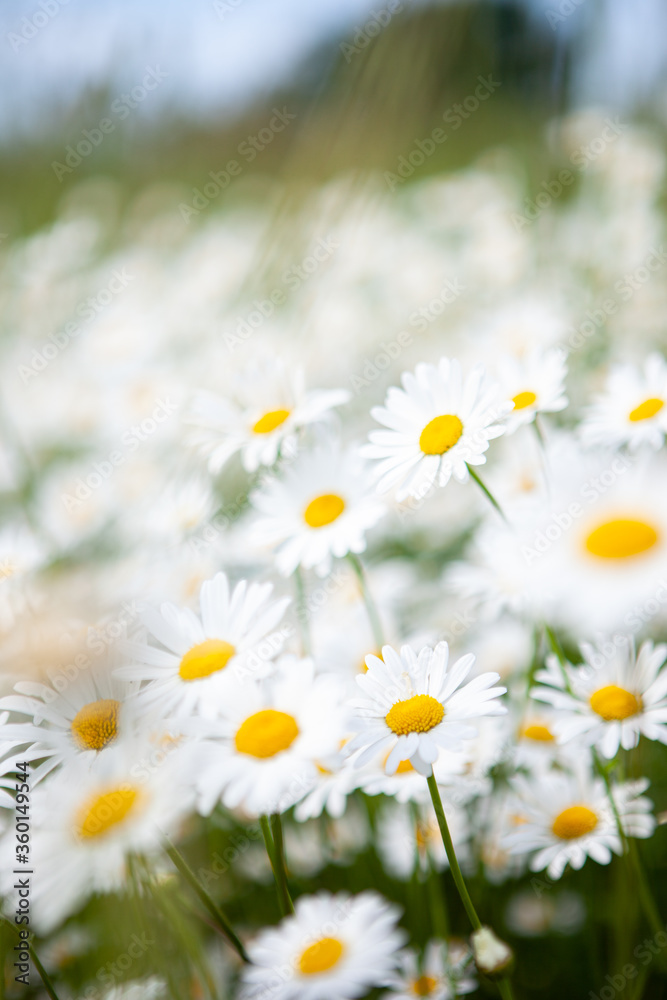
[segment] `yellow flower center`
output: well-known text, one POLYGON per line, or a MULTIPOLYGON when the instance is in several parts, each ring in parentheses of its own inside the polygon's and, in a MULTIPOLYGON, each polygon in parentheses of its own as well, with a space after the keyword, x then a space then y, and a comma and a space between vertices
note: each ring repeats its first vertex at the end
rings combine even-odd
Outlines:
POLYGON ((82 749, 102 750, 117 737, 117 725, 120 702, 113 699, 101 699, 84 706, 75 716, 71 724, 71 729, 75 740, 82 749))
POLYGON ((515 410, 520 410, 528 407, 535 403, 537 399, 537 397, 535 393, 531 391, 523 391, 514 396, 512 400, 514 403, 515 410))
POLYGON ((621 518, 602 523, 589 534, 585 542, 585 546, 589 553, 602 559, 622 559, 636 556, 652 548, 659 541, 659 534, 653 526, 640 520, 628 518, 621 518))
POLYGON ((565 840, 574 840, 591 832, 598 826, 598 816, 587 806, 576 805, 563 810, 555 819, 552 825, 552 832, 559 838, 565 840))
POLYGON ((331 937, 323 937, 303 951, 299 959, 299 969, 302 975, 314 975, 331 970, 340 960, 344 951, 344 945, 339 939, 331 937))
POLYGON ((620 721, 637 714, 642 708, 641 700, 630 692, 616 685, 608 685, 593 693, 589 701, 591 708, 606 721, 620 721))
POLYGON ((345 508, 345 501, 339 496, 335 494, 325 494, 314 499, 309 503, 304 512, 304 520, 311 528, 319 528, 328 525, 337 519, 342 513, 345 508))
POLYGON ((182 658, 179 669, 179 675, 183 681, 191 681, 205 678, 225 668, 230 660, 236 653, 235 647, 224 640, 210 639, 193 647, 182 658))
POLYGON ((523 731, 524 738, 540 742, 552 742, 555 740, 553 735, 547 726, 540 724, 534 724, 526 727, 523 731))
POLYGON ((653 397, 646 400, 631 411, 628 417, 630 421, 637 422, 648 419, 654 416, 662 410, 664 406, 664 402, 662 399, 653 397))
MULTIPOLYGON (((395 773, 398 774, 413 773, 417 773, 415 769, 409 760, 405 760, 400 762, 395 773)), ((389 751, 385 756, 383 763, 383 767, 385 767, 390 754, 389 751)))
POLYGON ((238 752, 264 759, 274 756, 290 747, 299 734, 299 730, 295 719, 289 714, 271 709, 265 709, 249 717, 242 723, 235 736, 235 744, 238 752))
POLYGON ((456 415, 446 414, 437 417, 430 421, 422 431, 419 440, 419 447, 424 454, 431 455, 442 455, 457 443, 463 432, 463 426, 461 421, 456 415))
POLYGON ((139 798, 139 793, 137 789, 128 787, 121 787, 111 789, 93 798, 81 811, 78 823, 78 828, 80 836, 88 839, 102 836, 114 827, 122 823, 135 807, 139 798))
POLYGON ((433 993, 437 986, 437 980, 431 976, 422 975, 412 983, 412 989, 415 995, 421 997, 429 996, 433 993))
POLYGON ((252 430, 254 434, 268 434, 283 424, 290 414, 290 411, 285 409, 277 409, 266 413, 253 425, 252 430))
POLYGON ((415 732, 427 732, 437 726, 443 719, 445 712, 443 705, 433 697, 424 694, 420 694, 394 704, 386 716, 385 720, 390 729, 398 735, 405 735, 415 732))

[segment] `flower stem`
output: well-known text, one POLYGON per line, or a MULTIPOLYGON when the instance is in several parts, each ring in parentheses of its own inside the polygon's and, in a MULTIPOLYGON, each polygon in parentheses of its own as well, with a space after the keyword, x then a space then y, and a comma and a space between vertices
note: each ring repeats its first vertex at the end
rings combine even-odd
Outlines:
POLYGON ((369 589, 364 569, 360 559, 355 553, 349 552, 348 559, 352 566, 359 583, 362 596, 367 612, 375 643, 379 652, 384 644, 384 635, 382 626, 378 611, 369 589))
POLYGON ((456 855, 445 815, 444 809, 435 777, 433 773, 427 780, 430 793, 450 867, 457 889, 469 919, 474 929, 479 930, 482 926, 467 889, 456 855))
POLYGON ((282 843, 282 828, 279 815, 275 814, 270 821, 268 816, 264 815, 260 816, 260 824, 268 857, 270 862, 276 884, 277 892, 281 913, 284 917, 295 912, 287 885, 287 881, 284 862, 282 843), (274 837, 277 831, 279 839, 277 847, 274 837), (274 817, 279 821, 276 825, 273 821, 274 817))
POLYGON ((249 962, 248 956, 242 943, 234 931, 229 921, 201 884, 194 873, 178 850, 165 838, 165 848, 166 852, 179 872, 192 888, 213 918, 216 924, 244 962, 249 962))
POLYGON ((297 567, 294 574, 295 584, 297 596, 296 611, 301 637, 301 642, 304 655, 309 656, 312 654, 312 649, 308 617, 308 608, 306 599, 305 584, 301 567, 297 567))
POLYGON ((508 520, 504 512, 498 502, 479 476, 470 465, 466 463, 470 475, 480 488, 492 505, 500 515, 507 525, 509 524, 508 520))

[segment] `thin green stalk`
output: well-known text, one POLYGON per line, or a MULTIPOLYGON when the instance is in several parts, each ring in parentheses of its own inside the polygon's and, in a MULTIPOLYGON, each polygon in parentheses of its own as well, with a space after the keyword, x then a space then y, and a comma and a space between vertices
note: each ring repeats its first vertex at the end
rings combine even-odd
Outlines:
POLYGON ((281 895, 283 903, 283 908, 290 914, 294 913, 294 908, 288 886, 287 871, 284 848, 283 833, 281 818, 280 813, 274 813, 271 817, 271 827, 273 836, 275 860, 277 871, 279 891, 281 895))
POLYGON ((433 773, 427 780, 430 793, 452 874, 461 899, 469 919, 474 929, 479 930, 482 926, 467 889, 456 855, 445 815, 444 809, 435 777, 433 773))
POLYGON ((276 857, 276 848, 269 818, 269 817, 263 814, 260 818, 260 824, 268 857, 270 862, 276 885, 279 904, 282 916, 287 916, 294 912, 293 905, 286 884, 286 875, 284 886, 282 881, 284 869, 276 857))
POLYGON ((483 482, 472 466, 466 463, 470 475, 505 522, 507 524, 509 524, 508 520, 504 512, 498 502, 490 491, 483 482))
POLYGON ((384 644, 384 635, 382 626, 378 611, 369 589, 364 569, 360 559, 356 554, 349 552, 348 559, 353 568, 359 582, 360 588, 368 616, 375 643, 379 652, 384 644))
POLYGON ((242 943, 234 931, 229 921, 201 884, 194 873, 178 850, 166 839, 165 844, 166 852, 179 872, 192 888, 213 918, 216 924, 244 962, 249 962, 248 956, 242 943))
POLYGON ((294 574, 295 584, 297 596, 296 609, 297 616, 301 637, 301 642, 304 655, 308 656, 312 655, 312 648, 308 617, 308 610, 306 598, 305 584, 301 568, 297 567, 294 574))
POLYGON ((572 694, 572 690, 569 678, 566 671, 567 658, 561 644, 553 631, 548 624, 544 625, 545 636, 552 651, 556 656, 563 675, 565 687, 568 693, 572 694))

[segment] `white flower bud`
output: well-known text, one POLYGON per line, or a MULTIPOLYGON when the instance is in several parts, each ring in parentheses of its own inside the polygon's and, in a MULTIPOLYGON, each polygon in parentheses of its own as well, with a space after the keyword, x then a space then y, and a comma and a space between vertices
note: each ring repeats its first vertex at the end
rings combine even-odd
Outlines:
POLYGON ((501 975, 507 970, 513 959, 512 949, 504 942, 498 938, 490 927, 485 926, 473 932, 472 937, 473 950, 476 964, 480 972, 488 976, 501 975))

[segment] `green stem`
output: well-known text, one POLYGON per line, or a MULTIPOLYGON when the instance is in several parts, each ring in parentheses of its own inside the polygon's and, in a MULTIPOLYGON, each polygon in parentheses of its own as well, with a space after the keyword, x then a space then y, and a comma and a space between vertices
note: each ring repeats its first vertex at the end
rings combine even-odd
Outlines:
POLYGON ((305 588, 305 584, 301 568, 297 567, 294 574, 295 584, 297 594, 296 611, 301 637, 302 648, 304 655, 308 656, 312 655, 312 646, 311 642, 308 618, 308 611, 305 588))
POLYGON ((367 612, 375 643, 379 652, 384 644, 384 635, 382 626, 378 611, 369 589, 364 569, 360 559, 356 554, 349 552, 348 559, 352 566, 359 583, 362 596, 367 612))
POLYGON ((565 687, 568 693, 573 694, 572 689, 566 668, 567 658, 561 644, 553 631, 546 623, 544 626, 545 635, 553 653, 556 655, 564 680, 565 687))
POLYGON ((482 926, 467 889, 456 855, 445 815, 444 809, 435 777, 433 773, 427 780, 430 793, 450 867, 457 889, 469 919, 474 929, 479 930, 482 926))
POLYGON ((194 873, 178 850, 166 839, 165 844, 166 852, 179 872, 192 888, 210 914, 218 927, 244 962, 249 963, 248 956, 242 943, 234 931, 229 921, 201 884, 194 873))
POLYGON ((259 820, 267 853, 276 884, 278 899, 282 916, 286 916, 294 912, 293 905, 287 887, 283 866, 276 856, 276 847, 270 821, 268 816, 262 815, 259 820))
POLYGON ((500 515, 507 525, 509 524, 508 520, 504 512, 498 502, 490 491, 483 482, 472 466, 466 463, 470 475, 480 488, 492 505, 500 515))
POLYGON ((283 831, 280 813, 274 813, 271 817, 271 826, 273 837, 275 858, 278 874, 278 881, 279 891, 281 895, 284 909, 290 914, 294 913, 294 908, 288 886, 287 871, 284 848, 283 831))

